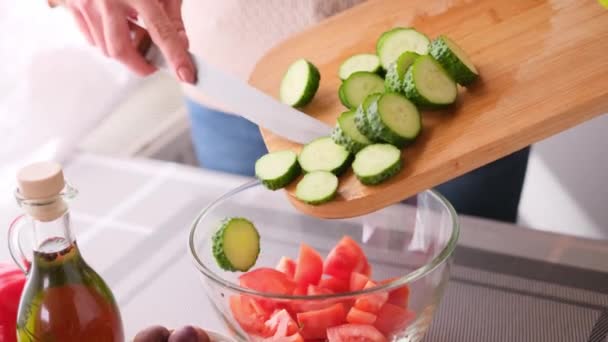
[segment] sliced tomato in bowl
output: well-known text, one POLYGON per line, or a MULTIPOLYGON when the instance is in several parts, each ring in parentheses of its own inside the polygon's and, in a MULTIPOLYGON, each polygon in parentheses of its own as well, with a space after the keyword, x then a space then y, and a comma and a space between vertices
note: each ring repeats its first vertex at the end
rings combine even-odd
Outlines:
POLYGON ((266 337, 272 335, 265 323, 270 317, 271 313, 262 306, 252 297, 241 295, 235 295, 230 297, 229 302, 232 315, 242 329, 249 334, 257 335, 266 337))
POLYGON ((295 271, 294 280, 299 286, 318 285, 323 272, 323 260, 319 253, 311 247, 303 243, 302 242, 295 271))
POLYGON ((372 325, 358 324, 345 324, 339 326, 333 327, 327 330, 327 338, 329 342, 387 342, 387 338, 372 325))
POLYGON ((321 279, 318 286, 321 288, 328 289, 336 293, 348 292, 350 290, 349 281, 347 280, 337 278, 335 277, 330 276, 321 279))
POLYGON ((399 306, 387 303, 378 311, 376 320, 373 325, 381 332, 387 335, 403 329, 409 325, 415 318, 416 314, 412 311, 399 306))
POLYGON ((341 324, 345 322, 346 315, 346 311, 342 303, 336 303, 329 307, 320 310, 316 310, 297 313, 297 320, 301 330, 301 335, 306 339, 323 339, 326 337, 327 329, 341 324))
POLYGON ((350 282, 349 287, 350 291, 359 291, 363 289, 369 280, 369 277, 361 273, 357 272, 352 272, 350 278, 350 282))
POLYGON ((352 272, 371 272, 371 268, 363 251, 359 245, 349 236, 344 236, 338 243, 329 253, 323 265, 323 273, 341 279, 349 280, 352 272))
POLYGON ((296 262, 292 259, 288 257, 284 256, 280 259, 280 260, 275 269, 283 273, 291 280, 293 280, 295 273, 296 266, 296 262))
MULTIPOLYGON (((409 305, 409 299, 410 289, 408 285, 404 285, 396 289, 389 291, 389 297, 386 303, 389 303, 405 308, 409 305)), ((386 284, 390 283, 394 281, 399 278, 393 278, 382 281, 380 284, 386 284)))
MULTIPOLYGON (((360 296, 355 302, 354 307, 360 310, 371 313, 377 313, 387 301, 389 296, 388 292, 376 292, 374 293, 360 296)), ((363 289, 369 289, 377 286, 377 284, 371 280, 366 283, 363 289)))
POLYGON ((346 320, 348 323, 357 324, 373 324, 376 320, 377 318, 375 314, 363 311, 354 307, 352 307, 349 311, 347 315, 346 320))

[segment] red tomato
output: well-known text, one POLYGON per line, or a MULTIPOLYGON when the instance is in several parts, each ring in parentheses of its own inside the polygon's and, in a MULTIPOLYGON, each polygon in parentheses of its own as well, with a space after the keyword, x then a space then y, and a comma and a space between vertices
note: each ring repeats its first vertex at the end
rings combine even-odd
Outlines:
POLYGON ((365 275, 357 272, 353 272, 351 273, 350 282, 350 291, 358 291, 363 289, 369 280, 369 278, 365 275))
POLYGON ((288 336, 294 335, 298 332, 299 328, 297 324, 286 310, 283 309, 275 311, 271 316, 270 319, 265 322, 265 324, 271 334, 276 337, 279 336, 283 337, 288 336))
POLYGON ((387 335, 395 332, 404 328, 408 326, 415 317, 415 313, 414 312, 392 304, 386 303, 380 310, 377 314, 377 318, 374 325, 378 330, 387 335))
POLYGON ((328 329, 327 336, 329 342, 387 342, 387 340, 374 326, 358 324, 345 324, 328 329))
POLYGON ((0 341, 5 342, 16 342, 16 322, 20 298, 26 281, 26 278, 23 272, 15 266, 11 264, 0 264, 0 341))
POLYGON ((317 285, 320 281, 323 270, 323 262, 322 258, 316 250, 307 245, 302 243, 301 245, 294 277, 294 281, 300 286, 317 285))
POLYGON ((343 304, 337 303, 327 308, 313 311, 303 312, 297 314, 297 320, 301 329, 301 335, 306 339, 321 339, 325 338, 327 329, 344 323, 346 314, 343 304))
MULTIPOLYGON (((389 292, 389 297, 386 303, 390 303, 404 308, 408 307, 410 290, 408 284, 389 292)), ((388 279, 381 282, 383 284, 389 283, 393 281, 398 278, 391 278, 393 279, 388 279)))
POLYGON ((240 285, 244 287, 265 293, 282 294, 292 294, 296 286, 294 282, 287 277, 284 273, 270 268, 260 268, 243 274, 239 277, 240 285))
POLYGON ((361 273, 368 276, 369 277, 371 277, 372 273, 372 267, 366 259, 365 265, 361 271, 361 273))
POLYGON ((307 291, 307 295, 311 296, 320 295, 324 295, 333 294, 333 291, 327 289, 312 285, 309 285, 307 291))
POLYGON ((319 287, 323 288, 328 289, 336 293, 348 292, 350 290, 348 281, 330 276, 331 277, 321 279, 319 283, 319 287))
POLYGON ((295 273, 296 266, 296 262, 292 259, 288 257, 283 256, 276 267, 276 271, 277 270, 285 274, 289 279, 293 280, 295 273))
MULTIPOLYGON (((389 296, 387 292, 377 292, 377 293, 366 295, 359 297, 355 302, 354 307, 363 311, 371 313, 377 313, 386 302, 389 296)), ((364 289, 368 289, 376 286, 376 283, 370 280, 365 285, 364 289)))
POLYGON ((351 238, 345 235, 330 252, 323 266, 323 272, 334 277, 347 280, 350 279, 350 275, 353 271, 360 272, 366 270, 368 267, 368 263, 363 251, 357 243, 351 238))
POLYGON ((250 297, 238 295, 230 296, 230 307, 234 318, 245 332, 261 336, 269 336, 273 333, 268 328, 265 323, 270 317, 270 313, 258 304, 256 300, 250 297))
POLYGON ((349 310, 349 311, 347 315, 346 320, 348 323, 357 324, 368 324, 370 325, 374 323, 376 319, 376 315, 358 309, 354 307, 349 310))

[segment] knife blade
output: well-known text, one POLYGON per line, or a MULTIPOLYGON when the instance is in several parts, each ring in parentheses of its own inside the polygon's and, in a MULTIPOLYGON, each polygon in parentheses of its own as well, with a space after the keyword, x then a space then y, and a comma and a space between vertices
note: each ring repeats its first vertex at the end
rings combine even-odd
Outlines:
MULTIPOLYGON (((291 107, 279 101, 244 82, 206 63, 203 59, 191 54, 192 59, 197 71, 197 81, 195 85, 204 94, 217 100, 229 107, 231 111, 268 130, 275 134, 292 141, 305 144, 317 138, 330 135, 332 128, 323 122, 291 107)), ((147 50, 145 57, 151 63, 162 69, 167 69, 167 64, 160 50, 155 44, 151 43, 147 50)))

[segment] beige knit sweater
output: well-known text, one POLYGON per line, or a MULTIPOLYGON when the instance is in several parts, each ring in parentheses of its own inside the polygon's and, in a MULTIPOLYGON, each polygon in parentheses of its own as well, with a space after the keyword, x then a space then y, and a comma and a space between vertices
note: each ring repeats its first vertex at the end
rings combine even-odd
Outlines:
MULTIPOLYGON (((190 48, 193 53, 203 58, 209 63, 244 80, 248 78, 255 64, 270 48, 291 35, 311 25, 360 3, 365 0, 183 0, 183 16, 190 42, 190 48)), ((207 98, 193 87, 185 86, 184 90, 188 96, 210 106, 227 110, 221 104, 207 98)))

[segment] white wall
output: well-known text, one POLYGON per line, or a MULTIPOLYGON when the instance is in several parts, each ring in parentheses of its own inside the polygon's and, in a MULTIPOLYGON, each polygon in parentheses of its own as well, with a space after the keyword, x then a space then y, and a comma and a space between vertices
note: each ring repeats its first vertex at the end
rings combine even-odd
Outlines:
POLYGON ((555 231, 597 239, 608 239, 608 115, 603 115, 574 128, 556 135, 533 146, 521 201, 519 214, 521 223, 538 229, 555 231))

